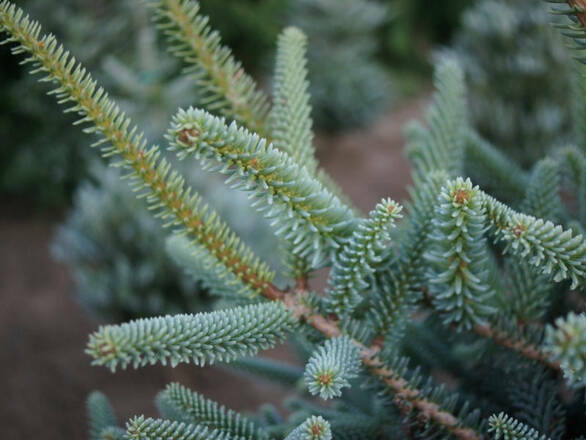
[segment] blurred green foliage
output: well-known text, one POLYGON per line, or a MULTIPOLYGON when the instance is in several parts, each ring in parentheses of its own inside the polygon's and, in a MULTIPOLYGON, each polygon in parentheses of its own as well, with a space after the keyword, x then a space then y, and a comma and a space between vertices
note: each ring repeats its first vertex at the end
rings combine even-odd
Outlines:
POLYGON ((508 155, 524 167, 528 167, 543 156, 551 146, 564 142, 572 131, 572 64, 569 60, 569 55, 559 34, 551 27, 552 16, 547 13, 547 4, 530 0, 484 0, 475 4, 465 13, 461 30, 456 37, 455 50, 466 72, 468 86, 471 118, 474 125, 484 136, 498 147, 506 150, 508 155))

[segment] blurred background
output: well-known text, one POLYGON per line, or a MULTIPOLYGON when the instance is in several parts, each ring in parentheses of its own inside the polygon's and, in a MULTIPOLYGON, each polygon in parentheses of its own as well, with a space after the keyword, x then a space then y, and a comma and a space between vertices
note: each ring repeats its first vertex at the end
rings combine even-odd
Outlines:
MULTIPOLYGON (((110 397, 121 417, 154 413, 153 397, 170 380, 179 380, 213 399, 239 409, 254 409, 264 401, 280 402, 285 392, 277 387, 255 383, 231 370, 153 367, 114 374, 90 366, 89 358, 83 352, 88 334, 101 323, 174 312, 204 310, 212 306, 207 291, 180 271, 164 249, 167 233, 134 196, 115 169, 105 167, 97 152, 87 147, 92 140, 71 125, 74 118, 61 112, 43 85, 23 69, 5 44, 0 50, 0 366, 8 390, 0 404, 0 425, 5 439, 42 437, 48 439, 87 438, 84 401, 89 391, 98 388, 110 397)), ((573 129, 569 96, 576 84, 564 43, 551 28, 545 4, 531 0, 447 0, 440 2, 417 0, 202 0, 201 6, 234 54, 265 90, 270 91, 277 35, 284 26, 292 24, 304 29, 309 38, 308 57, 317 152, 322 164, 360 209, 367 212, 383 197, 405 200, 410 171, 404 154, 403 129, 410 119, 419 119, 430 96, 433 59, 442 52, 459 58, 467 74, 471 120, 481 133, 527 168, 544 154, 550 146, 565 142, 573 129)), ((16 2, 58 37, 132 117, 151 142, 164 144, 162 137, 171 116, 179 106, 197 105, 199 97, 192 78, 181 74, 181 64, 168 53, 140 0, 24 0, 16 2)), ((239 194, 227 190, 219 179, 198 169, 195 163, 180 164, 189 181, 264 258, 278 265, 273 255, 276 240, 265 233, 266 225, 239 194)), ((269 355, 295 362, 288 350, 275 350, 269 355)))

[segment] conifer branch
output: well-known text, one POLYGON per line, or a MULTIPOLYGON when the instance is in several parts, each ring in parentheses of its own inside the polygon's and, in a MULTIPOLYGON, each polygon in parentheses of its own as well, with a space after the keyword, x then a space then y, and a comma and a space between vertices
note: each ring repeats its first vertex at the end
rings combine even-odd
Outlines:
POLYGON ((558 164, 550 158, 544 158, 535 164, 528 182, 525 199, 521 208, 522 212, 526 212, 536 217, 551 221, 555 223, 559 221, 562 208, 562 204, 559 196, 560 186, 558 164))
POLYGON ((390 240, 388 229, 394 225, 394 221, 399 218, 402 207, 390 199, 383 199, 370 214, 369 218, 360 220, 348 243, 344 245, 340 253, 335 256, 329 280, 330 287, 326 292, 328 296, 328 306, 332 312, 342 316, 349 316, 360 301, 362 292, 368 287, 366 279, 374 274, 376 265, 382 262, 384 253, 390 240))
POLYGON ((183 422, 149 418, 143 416, 139 416, 132 419, 127 422, 127 429, 125 438, 128 440, 175 440, 179 439, 184 440, 241 440, 243 439, 215 430, 209 430, 207 427, 188 424, 183 422))
POLYGON ((291 315, 281 303, 273 302, 246 306, 220 311, 190 315, 180 315, 142 319, 119 325, 101 326, 99 330, 90 336, 86 353, 94 358, 93 365, 104 365, 114 372, 119 365, 124 370, 129 364, 135 368, 159 362, 165 365, 169 362, 173 367, 179 363, 192 361, 196 365, 218 362, 229 362, 238 357, 255 354, 261 349, 271 348, 296 327, 291 315))
POLYGON ((332 440, 332 435, 330 425, 327 421, 320 416, 311 416, 289 434, 284 440, 332 440))
POLYGON ((308 88, 306 61, 305 51, 306 53, 307 38, 298 28, 290 27, 284 30, 279 37, 276 62, 273 107, 269 117, 274 147, 289 154, 294 161, 306 167, 311 175, 315 175, 317 168, 317 162, 315 158, 315 152, 312 142, 313 138, 310 99, 308 88))
MULTIPOLYGON (((362 363, 370 373, 383 382, 392 394, 407 402, 420 413, 423 418, 434 422, 461 440, 483 440, 483 435, 472 428, 463 425, 461 420, 449 411, 444 410, 439 404, 427 399, 425 395, 408 381, 392 369, 387 367, 378 355, 381 347, 377 345, 366 347, 359 342, 353 339, 354 344, 360 349, 360 356, 362 363)), ((286 306, 294 316, 310 325, 328 338, 335 338, 341 336, 342 332, 337 323, 315 312, 310 306, 306 305, 303 298, 307 292, 297 292, 297 294, 288 293, 284 299, 286 306)))
POLYGON ((433 97, 433 102, 426 114, 427 128, 415 121, 411 124, 407 133, 408 145, 408 152, 414 168, 414 175, 421 178, 434 171, 443 170, 448 173, 450 177, 457 177, 462 171, 467 132, 466 121, 466 109, 464 79, 464 74, 458 63, 453 59, 447 57, 442 59, 434 74, 434 84, 437 90, 433 97))
POLYGON ((539 433, 534 429, 503 413, 490 416, 489 423, 490 426, 489 431, 493 433, 493 438, 496 440, 549 440, 549 438, 539 433))
POLYGON ((552 359, 548 354, 538 347, 521 339, 513 337, 506 333, 487 324, 473 326, 473 331, 477 334, 492 341, 496 344, 519 354, 523 357, 527 359, 539 362, 542 364, 555 371, 560 371, 560 364, 552 359))
POLYGON ((267 98, 262 91, 258 90, 254 81, 244 70, 241 64, 234 59, 229 48, 222 46, 220 34, 209 26, 209 17, 199 15, 199 3, 191 0, 145 0, 148 6, 153 9, 160 27, 169 40, 171 52, 190 66, 189 70, 195 74, 198 85, 206 94, 203 100, 206 107, 246 126, 252 131, 266 136, 265 122, 270 106, 267 98))
POLYGON ((475 325, 481 324, 496 310, 487 303, 493 293, 488 284, 488 273, 486 269, 488 257, 488 250, 484 236, 485 224, 485 215, 478 187, 473 187, 469 179, 465 180, 459 178, 455 181, 449 181, 440 194, 434 222, 435 227, 431 237, 431 249, 425 256, 434 268, 428 275, 428 282, 435 307, 443 313, 445 324, 456 324, 459 329, 468 329, 475 325))
POLYGON ((86 403, 90 429, 90 440, 101 440, 105 438, 104 431, 113 429, 117 432, 116 426, 117 424, 113 408, 107 398, 103 393, 94 390, 88 397, 86 403))
POLYGON ((305 373, 305 380, 310 393, 314 395, 319 394, 321 398, 325 400, 341 396, 342 389, 350 386, 349 380, 354 379, 358 374, 361 362, 358 349, 346 335, 341 337, 329 339, 313 353, 306 366, 305 373))
MULTIPOLYGON (((160 27, 169 40, 172 52, 190 66, 203 90, 207 92, 207 97, 202 101, 207 108, 237 122, 280 148, 286 148, 284 141, 290 142, 283 133, 275 133, 276 126, 268 123, 272 116, 282 116, 280 94, 276 92, 274 108, 270 119, 268 98, 257 87, 254 81, 244 70, 240 63, 234 59, 229 48, 222 46, 219 33, 210 27, 208 17, 199 15, 199 4, 193 0, 144 0, 154 10, 160 27), (283 142, 277 140, 282 138, 283 142)), ((323 169, 315 170, 315 159, 309 162, 304 160, 314 153, 310 136, 306 133, 298 139, 305 145, 298 152, 305 151, 298 159, 300 165, 307 166, 326 187, 348 205, 352 206, 351 201, 344 196, 335 182, 323 169)), ((300 95, 294 98, 296 114, 303 117, 307 128, 311 129, 310 115, 305 113, 310 111, 309 106, 304 104, 304 98, 300 95)), ((297 76, 293 79, 290 72, 287 76, 295 86, 301 89, 305 88, 305 69, 299 64, 295 66, 297 76)), ((298 38, 292 35, 292 44, 299 44, 298 38)), ((301 53, 296 53, 293 62, 298 57, 305 58, 301 53)), ((290 101, 286 106, 291 109, 290 101)), ((282 122, 277 125, 282 126, 282 122)))
POLYGON ((285 153, 277 150, 265 140, 233 123, 227 127, 223 118, 215 117, 202 110, 190 108, 179 112, 174 118, 168 136, 172 148, 182 158, 193 155, 201 161, 204 167, 231 176, 228 180, 233 186, 250 192, 259 210, 266 211, 266 216, 273 219, 273 225, 278 227, 276 233, 295 245, 294 253, 299 256, 308 256, 314 251, 322 251, 325 245, 335 249, 346 240, 354 225, 354 218, 349 208, 330 192, 303 167, 297 164, 285 153))
POLYGON ((489 220, 498 240, 504 241, 509 244, 508 248, 516 255, 526 259, 532 266, 537 267, 545 274, 553 274, 553 279, 557 282, 567 279, 572 280, 572 288, 583 285, 586 275, 586 243, 582 235, 576 235, 570 230, 564 230, 561 226, 527 215, 518 213, 495 199, 483 193, 484 202, 489 220))
POLYGON ((384 335, 391 326, 405 314, 421 296, 420 289, 424 281, 423 277, 425 264, 423 258, 424 253, 428 245, 428 238, 435 212, 435 208, 440 192, 448 177, 444 172, 433 172, 423 178, 416 180, 415 186, 409 189, 412 202, 407 207, 407 215, 403 227, 403 233, 396 251, 397 255, 396 270, 385 270, 376 274, 373 283, 373 293, 369 311, 378 333, 384 335))
POLYGON ((254 291, 261 292, 268 297, 275 297, 275 289, 270 283, 274 275, 267 265, 254 256, 251 252, 208 205, 202 205, 202 199, 195 191, 185 186, 184 179, 176 172, 171 170, 171 165, 160 154, 157 146, 147 148, 143 136, 109 96, 96 82, 83 66, 59 44, 53 35, 40 36, 41 26, 33 21, 8 0, 0 2, 0 29, 10 35, 4 43, 14 42, 18 45, 12 51, 16 54, 25 53, 29 55, 24 62, 35 65, 34 73, 45 72, 44 81, 57 83, 58 87, 51 92, 57 97, 59 103, 73 103, 66 111, 78 113, 82 117, 75 124, 93 124, 83 131, 97 134, 101 139, 93 146, 105 144, 101 149, 105 157, 121 158, 116 164, 129 170, 137 190, 145 189, 144 195, 152 209, 158 210, 162 218, 170 218, 169 224, 181 227, 190 238, 204 247, 217 259, 216 263, 234 274, 254 291))
POLYGON ((471 168, 472 177, 479 180, 481 188, 486 181, 489 185, 494 186, 498 194, 508 198, 517 199, 524 197, 528 179, 527 173, 501 151, 484 139, 473 130, 468 130, 466 141, 465 155, 466 159, 466 169, 471 168))
POLYGON ((223 432, 232 436, 248 440, 268 440, 268 434, 258 427, 250 420, 240 414, 201 395, 177 383, 171 383, 166 388, 159 396, 175 409, 174 410, 183 416, 179 421, 200 426, 204 426, 212 430, 223 432))
POLYGON ((579 387, 586 387, 586 314, 583 313, 579 315, 572 312, 566 316, 556 319, 555 323, 555 327, 548 326, 546 334, 546 346, 552 357, 561 363, 561 367, 569 384, 579 387))

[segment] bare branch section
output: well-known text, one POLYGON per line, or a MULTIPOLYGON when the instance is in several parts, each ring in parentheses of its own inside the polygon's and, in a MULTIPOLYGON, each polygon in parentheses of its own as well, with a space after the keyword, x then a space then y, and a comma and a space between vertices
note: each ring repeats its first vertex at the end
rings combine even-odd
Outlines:
POLYGON ((492 328, 488 325, 478 325, 473 328, 474 332, 481 336, 491 340, 496 344, 515 352, 527 359, 537 361, 550 368, 557 371, 560 371, 560 366, 559 362, 552 361, 550 357, 537 347, 522 340, 515 340, 505 333, 492 328))

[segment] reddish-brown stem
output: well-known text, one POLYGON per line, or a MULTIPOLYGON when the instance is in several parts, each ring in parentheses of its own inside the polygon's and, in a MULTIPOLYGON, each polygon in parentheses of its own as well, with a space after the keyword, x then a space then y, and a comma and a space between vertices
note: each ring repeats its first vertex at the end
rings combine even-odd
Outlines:
POLYGON ((554 370, 558 371, 560 370, 560 366, 559 362, 553 361, 542 351, 533 345, 521 340, 514 340, 508 335, 501 331, 492 328, 488 325, 476 325, 473 329, 475 333, 491 340, 501 346, 518 353, 522 356, 528 359, 537 361, 554 370))
MULTIPOLYGON (((458 418, 449 412, 442 410, 439 405, 428 400, 416 389, 411 388, 406 380, 398 375, 392 370, 384 366, 378 355, 381 345, 375 344, 367 348, 355 340, 356 345, 361 349, 361 362, 391 390, 399 401, 405 402, 408 406, 417 409, 421 417, 431 420, 440 425, 455 436, 463 440, 482 440, 483 436, 471 428, 463 427, 458 418)), ((303 299, 307 292, 298 290, 294 292, 283 292, 283 302, 295 317, 306 322, 329 338, 340 336, 341 331, 336 321, 325 317, 319 313, 315 313, 313 309, 304 303, 303 299)))
POLYGON ((568 0, 567 3, 574 9, 576 17, 581 24, 581 25, 586 27, 586 0, 568 0))

